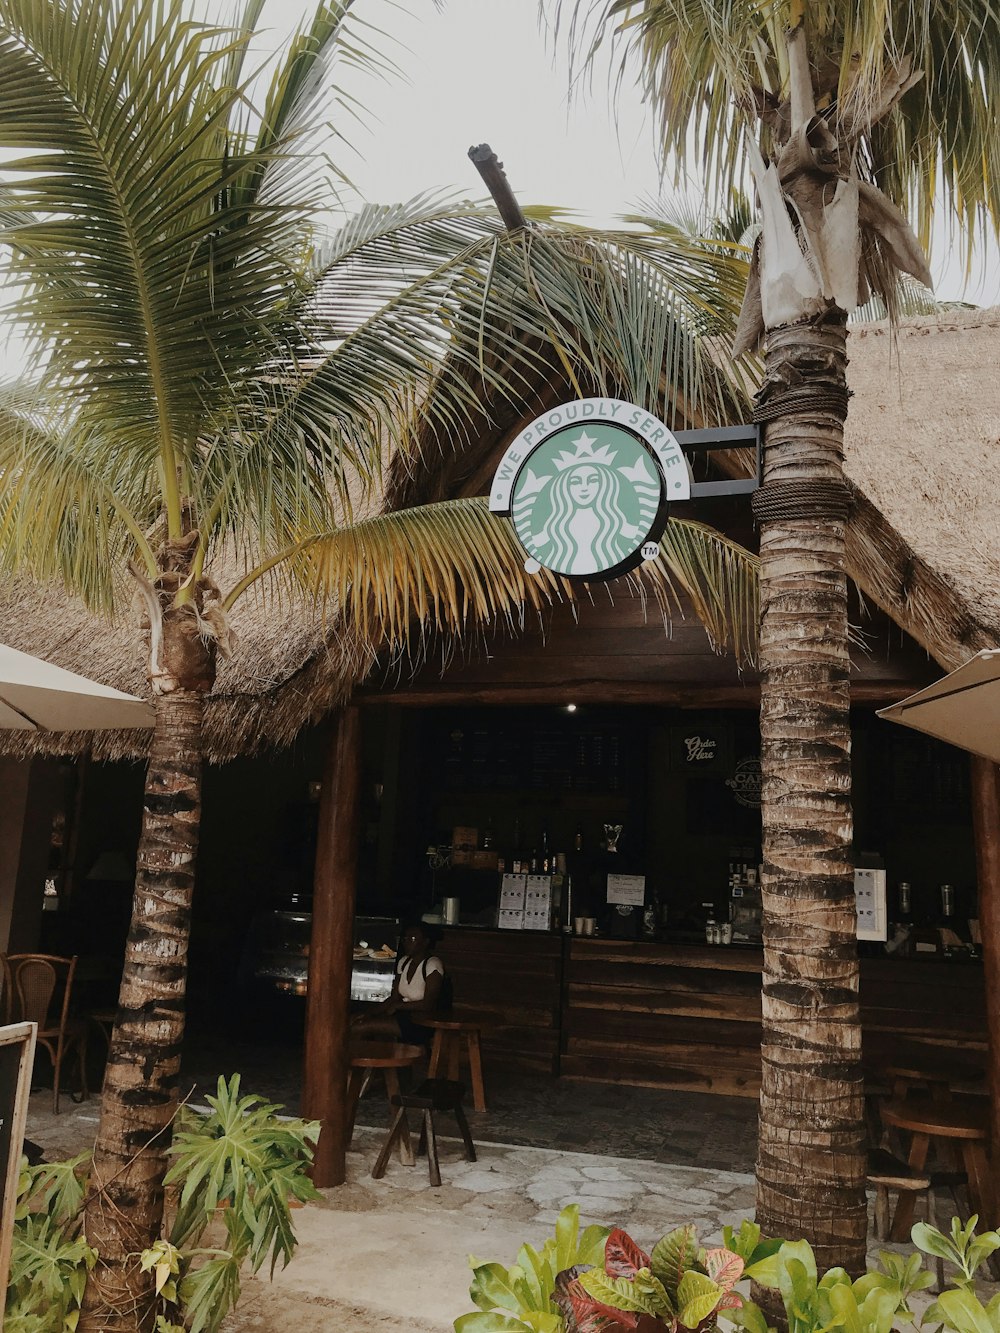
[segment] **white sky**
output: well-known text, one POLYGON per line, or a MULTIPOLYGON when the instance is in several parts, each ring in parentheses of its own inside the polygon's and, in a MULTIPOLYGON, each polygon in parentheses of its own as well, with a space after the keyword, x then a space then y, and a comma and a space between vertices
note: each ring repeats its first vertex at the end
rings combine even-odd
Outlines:
MULTIPOLYGON (((475 195, 482 194, 479 178, 465 154, 472 143, 489 142, 504 163, 511 183, 521 202, 554 204, 579 211, 584 218, 603 226, 660 191, 655 129, 636 88, 623 85, 615 98, 605 71, 569 98, 570 75, 564 39, 557 44, 540 26, 538 0, 446 0, 439 11, 431 0, 361 0, 356 11, 396 39, 390 49, 404 76, 385 83, 353 81, 359 96, 378 119, 352 135, 355 152, 344 163, 366 198, 383 202, 407 198, 428 189, 453 188, 475 195)), ((969 283, 943 229, 931 257, 938 295, 985 305, 1000 303, 1000 251, 994 243, 979 254, 969 283)), ((311 10, 299 0, 272 0, 282 15, 311 10)), ((701 198, 701 183, 690 182, 689 197, 701 198)))
MULTIPOLYGON (((578 211, 582 219, 604 226, 660 192, 654 125, 635 88, 624 84, 615 99, 608 81, 607 66, 570 99, 566 41, 556 44, 540 24, 537 0, 445 0, 440 8, 431 0, 359 0, 354 12, 382 32, 378 47, 393 57, 401 73, 382 79, 341 69, 341 81, 368 111, 366 124, 341 117, 351 148, 338 145, 333 156, 367 200, 397 202, 428 191, 451 190, 479 198, 485 191, 466 153, 473 143, 489 142, 505 164, 510 183, 523 204, 544 203, 578 211)), ((930 259, 939 295, 987 305, 1000 303, 1000 250, 992 243, 977 258, 970 283, 943 233, 930 259)), ((260 51, 278 46, 297 22, 314 11, 314 0, 268 0, 260 51)), ((191 0, 196 12, 210 20, 231 19, 234 0, 191 0)), ((22 358, 17 343, 7 342, 7 373, 16 373, 22 358)), ((700 182, 689 183, 688 199, 701 199, 700 182)))

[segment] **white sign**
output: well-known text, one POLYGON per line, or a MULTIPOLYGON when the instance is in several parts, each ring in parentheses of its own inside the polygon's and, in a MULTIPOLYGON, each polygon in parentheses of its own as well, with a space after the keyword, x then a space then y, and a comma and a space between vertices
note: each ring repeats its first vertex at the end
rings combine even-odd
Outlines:
POLYGON ((520 432, 501 459, 491 484, 489 510, 510 517, 527 557, 525 568, 534 573, 542 566, 566 577, 609 579, 657 556, 668 502, 690 498, 690 476, 681 448, 669 428, 645 409, 623 400, 596 397, 567 403, 549 409, 520 432))
POLYGON ((886 873, 885 869, 855 869, 854 881, 857 917, 857 939, 862 940, 887 941, 886 873))
POLYGON ((645 897, 645 876, 617 874, 609 874, 607 878, 607 903, 634 906, 643 906, 645 897))
POLYGON ((503 909, 518 909, 523 910, 525 904, 526 876, 522 874, 514 874, 506 873, 502 876, 499 907, 503 909))

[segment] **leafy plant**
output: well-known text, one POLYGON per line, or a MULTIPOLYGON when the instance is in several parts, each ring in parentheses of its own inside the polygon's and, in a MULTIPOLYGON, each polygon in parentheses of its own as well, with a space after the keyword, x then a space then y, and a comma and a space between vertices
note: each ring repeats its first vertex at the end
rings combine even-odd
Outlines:
MULTIPOLYGON (((911 1297, 934 1283, 918 1252, 905 1256, 882 1251, 877 1268, 853 1280, 842 1267, 819 1274, 812 1248, 807 1242, 763 1239, 758 1225, 745 1220, 738 1229, 723 1227, 723 1246, 701 1249, 693 1225, 682 1226, 664 1236, 648 1255, 623 1231, 589 1227, 573 1251, 579 1227, 579 1210, 575 1205, 562 1211, 557 1230, 574 1243, 547 1242, 541 1256, 524 1246, 512 1268, 472 1261, 475 1273, 471 1294, 483 1313, 466 1314, 455 1321, 455 1333, 650 1333, 667 1328, 673 1333, 710 1333, 722 1315, 750 1333, 774 1333, 761 1309, 733 1289, 746 1278, 780 1291, 790 1333, 887 1333, 915 1320, 911 1297)), ((921 1325, 941 1326, 953 1333, 1000 1333, 1000 1293, 984 1305, 974 1290, 976 1273, 1000 1247, 998 1230, 975 1235, 976 1216, 964 1225, 955 1217, 949 1236, 924 1223, 913 1227, 912 1238, 920 1250, 948 1261, 957 1271, 951 1286, 922 1314, 921 1325)))
MULTIPOLYGON (((220 1080, 206 1116, 185 1109, 176 1124, 171 1152, 174 1161, 166 1181, 180 1185, 178 1206, 169 1238, 162 1238, 140 1255, 140 1271, 149 1275, 158 1305, 155 1333, 214 1333, 240 1297, 240 1271, 246 1262, 256 1272, 269 1257, 272 1274, 279 1257, 286 1265, 296 1248, 289 1203, 319 1197, 306 1173, 319 1130, 318 1123, 278 1117, 278 1108, 255 1096, 241 1095, 239 1074, 220 1080), (209 1228, 220 1216, 225 1242, 213 1247, 200 1245, 209 1228)), ((97 1257, 82 1233, 89 1153, 65 1161, 21 1170, 4 1326, 5 1333, 74 1333, 87 1277, 97 1257)))
MULTIPOLYGON (((790 1333, 826 1333, 841 1328, 847 1333, 890 1333, 898 1319, 908 1323, 914 1317, 909 1305, 910 1295, 930 1285, 934 1278, 923 1269, 918 1255, 905 1259, 887 1252, 880 1255, 880 1270, 868 1272, 854 1281, 843 1268, 836 1267, 819 1276, 812 1247, 806 1241, 784 1242, 776 1251, 747 1266, 744 1274, 763 1285, 779 1289, 790 1333)), ((748 1301, 734 1315, 734 1322, 753 1333, 769 1333, 768 1322, 759 1307, 748 1301)))
POLYGON ((31 1167, 23 1159, 16 1204, 9 1277, 3 1326, 7 1333, 71 1333, 76 1327, 87 1274, 97 1257, 80 1233, 79 1214, 84 1195, 83 1173, 90 1157, 86 1152, 68 1161, 31 1167))
POLYGON ((499 1263, 485 1263, 470 1256, 473 1278, 469 1293, 478 1310, 459 1317, 455 1322, 456 1333, 510 1333, 529 1330, 533 1333, 560 1333, 566 1327, 561 1312, 552 1298, 559 1273, 602 1262, 604 1247, 610 1233, 609 1228, 593 1225, 580 1232, 579 1207, 574 1204, 562 1209, 556 1224, 554 1236, 547 1239, 539 1252, 526 1243, 519 1250, 515 1264, 508 1268, 499 1263))
POLYGON ((978 1216, 973 1215, 964 1227, 957 1217, 952 1219, 950 1234, 946 1236, 935 1227, 922 1223, 914 1225, 911 1236, 920 1250, 945 1260, 958 1270, 958 1276, 951 1278, 953 1285, 941 1294, 924 1314, 922 1323, 942 1325, 955 1333, 1000 1333, 1000 1294, 996 1295, 984 1306, 975 1291, 975 1276, 978 1270, 1000 1247, 1000 1231, 988 1231, 979 1236, 974 1235, 978 1216))
POLYGON ((475 1272, 470 1294, 481 1312, 465 1314, 455 1321, 455 1333, 503 1333, 515 1330, 554 1333, 616 1333, 620 1330, 687 1329, 702 1332, 715 1327, 719 1312, 740 1306, 743 1300, 733 1289, 743 1274, 746 1256, 763 1259, 775 1246, 761 1243, 759 1229, 746 1222, 733 1242, 742 1246, 743 1253, 724 1247, 701 1249, 693 1226, 680 1227, 662 1238, 648 1256, 623 1230, 591 1227, 579 1235, 579 1206, 571 1205, 560 1213, 555 1238, 547 1241, 540 1254, 523 1245, 514 1267, 471 1261, 475 1272))
POLYGON ((743 1299, 732 1289, 743 1275, 744 1259, 722 1246, 707 1250, 699 1247, 695 1229, 691 1224, 671 1231, 658 1242, 647 1256, 623 1230, 613 1230, 607 1241, 603 1268, 596 1267, 565 1283, 560 1294, 568 1331, 598 1327, 609 1330, 650 1328, 706 1330, 716 1327, 719 1311, 741 1307, 743 1299))

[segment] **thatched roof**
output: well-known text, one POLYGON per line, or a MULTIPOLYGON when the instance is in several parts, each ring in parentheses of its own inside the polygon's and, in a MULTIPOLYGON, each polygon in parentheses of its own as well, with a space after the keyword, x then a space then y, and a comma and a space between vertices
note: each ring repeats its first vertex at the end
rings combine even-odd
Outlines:
MULTIPOLYGON (((995 550, 1000 531, 1000 309, 935 315, 905 322, 894 334, 882 323, 856 327, 851 334, 849 379, 853 393, 847 431, 846 468, 858 494, 848 533, 848 568, 863 595, 881 607, 945 667, 953 667, 982 647, 1000 647, 1000 583, 995 550)), ((369 661, 357 645, 346 643, 335 620, 320 626, 306 609, 278 607, 249 595, 234 611, 238 650, 222 667, 206 718, 209 757, 219 759, 289 742, 303 726, 321 719, 365 673, 369 661)), ((0 641, 132 693, 146 694, 142 644, 127 615, 112 626, 91 616, 63 592, 15 581, 0 596, 0 641)), ((472 444, 458 454, 433 447, 418 463, 396 464, 386 481, 387 505, 485 491, 494 462, 522 419, 531 419, 544 405, 573 395, 554 371, 523 415, 495 409, 472 444)), ((0 735, 0 746, 9 753, 68 752, 91 744, 97 758, 142 754, 146 738, 129 732, 66 737, 12 732, 0 735)))

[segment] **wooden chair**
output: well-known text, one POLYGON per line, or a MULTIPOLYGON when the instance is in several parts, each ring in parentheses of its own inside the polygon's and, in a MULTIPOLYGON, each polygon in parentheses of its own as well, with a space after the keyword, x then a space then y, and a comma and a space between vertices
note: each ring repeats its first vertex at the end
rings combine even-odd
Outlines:
POLYGON ((474 1162, 478 1159, 462 1104, 465 1090, 460 1083, 443 1079, 427 1079, 412 1092, 405 1092, 392 1098, 393 1104, 398 1107, 397 1113, 371 1173, 374 1179, 380 1179, 384 1175, 395 1141, 408 1142, 410 1133, 406 1113, 408 1108, 420 1111, 424 1117, 417 1153, 427 1152, 430 1184, 435 1188, 441 1185, 434 1114, 438 1111, 448 1111, 454 1115, 463 1141, 466 1160, 474 1162))
POLYGON ((65 1057, 75 1050, 78 1058, 80 1083, 80 1100, 87 1098, 86 1067, 86 1021, 70 1015, 73 980, 77 963, 76 955, 70 958, 40 954, 5 955, 3 962, 5 989, 11 994, 13 1020, 37 1023, 37 1046, 46 1051, 53 1065, 53 1113, 58 1114, 62 1068, 65 1057), (51 1013, 58 986, 62 988, 56 1013, 51 1013))

